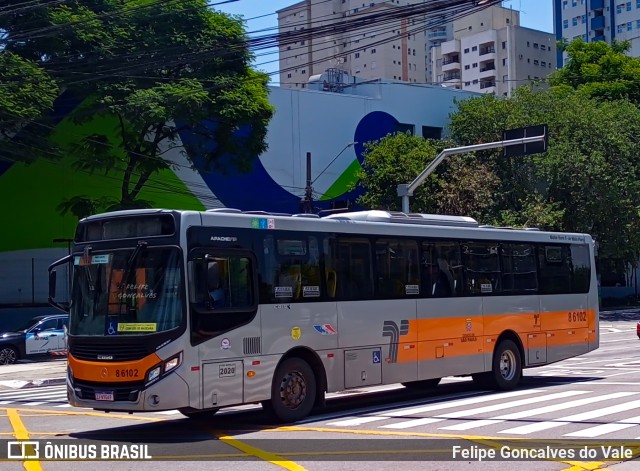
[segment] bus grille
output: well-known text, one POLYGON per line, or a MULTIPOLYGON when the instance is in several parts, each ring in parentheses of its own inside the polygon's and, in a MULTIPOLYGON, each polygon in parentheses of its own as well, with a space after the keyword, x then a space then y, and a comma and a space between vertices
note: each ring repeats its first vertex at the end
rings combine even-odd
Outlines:
POLYGON ((260 337, 249 337, 243 339, 243 349, 245 355, 257 354, 261 354, 261 346, 260 337))
POLYGON ((78 345, 74 343, 69 348, 69 353, 74 357, 81 360, 104 361, 131 361, 141 359, 149 354, 144 345, 136 344, 110 345, 106 346, 94 345, 78 345))
POLYGON ((105 391, 112 391, 114 395, 114 401, 125 401, 134 402, 138 400, 139 392, 143 389, 144 385, 143 383, 129 383, 125 385, 105 384, 96 385, 84 383, 80 383, 76 381, 73 384, 74 390, 78 398, 88 400, 95 400, 95 395, 96 391, 100 392, 105 391))

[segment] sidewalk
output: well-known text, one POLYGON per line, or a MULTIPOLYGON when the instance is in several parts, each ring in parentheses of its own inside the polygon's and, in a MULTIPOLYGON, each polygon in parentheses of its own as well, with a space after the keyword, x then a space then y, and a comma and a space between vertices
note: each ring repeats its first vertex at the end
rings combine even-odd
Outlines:
POLYGON ((65 357, 60 358, 55 358, 36 362, 26 361, 11 365, 0 365, 0 390, 15 389, 53 385, 54 384, 61 384, 65 383, 67 362, 65 357))

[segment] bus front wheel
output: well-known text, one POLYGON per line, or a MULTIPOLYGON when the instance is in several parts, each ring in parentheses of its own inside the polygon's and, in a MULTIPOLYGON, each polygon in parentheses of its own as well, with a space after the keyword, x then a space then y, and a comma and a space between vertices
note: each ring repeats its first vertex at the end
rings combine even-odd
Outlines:
POLYGON ((285 360, 277 368, 274 376, 271 395, 271 400, 267 403, 265 408, 270 412, 280 421, 285 423, 298 421, 306 417, 311 411, 314 405, 316 396, 316 378, 309 364, 302 359, 294 357, 285 360))
POLYGON ((519 349, 515 343, 511 340, 504 340, 496 347, 493 358, 491 371, 472 375, 474 382, 481 387, 502 390, 509 390, 516 387, 522 375, 522 361, 519 349))

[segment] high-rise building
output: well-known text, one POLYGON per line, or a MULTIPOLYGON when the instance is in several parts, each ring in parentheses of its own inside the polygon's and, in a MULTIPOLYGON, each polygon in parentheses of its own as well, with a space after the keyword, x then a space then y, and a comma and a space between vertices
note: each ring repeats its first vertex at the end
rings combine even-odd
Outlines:
POLYGON ((494 6, 473 14, 453 21, 453 39, 432 48, 432 74, 431 81, 448 87, 484 93, 494 93, 501 96, 510 96, 511 91, 518 86, 539 79, 543 79, 555 69, 556 57, 556 41, 553 34, 522 27, 518 11, 498 6, 494 6))
POLYGON ((284 87, 306 87, 309 78, 323 73, 328 69, 336 69, 362 79, 375 79, 384 78, 416 83, 425 83, 425 35, 421 27, 421 18, 415 17, 390 20, 381 25, 354 27, 358 20, 368 15, 382 14, 392 10, 423 2, 423 0, 340 0, 327 1, 304 0, 278 11, 278 28, 282 38, 279 47, 280 84, 284 87), (316 30, 325 26, 331 30, 330 34, 322 32, 305 37, 301 30, 316 30), (287 33, 295 33, 297 41, 292 43, 286 40, 287 33))
MULTIPOLYGON (((634 57, 640 57, 640 0, 554 0, 554 27, 557 39, 571 41, 580 37, 585 42, 605 41, 610 43, 614 40, 629 40, 631 44, 630 55, 634 57)), ((566 55, 559 51, 557 60, 559 68, 566 59, 566 55)))

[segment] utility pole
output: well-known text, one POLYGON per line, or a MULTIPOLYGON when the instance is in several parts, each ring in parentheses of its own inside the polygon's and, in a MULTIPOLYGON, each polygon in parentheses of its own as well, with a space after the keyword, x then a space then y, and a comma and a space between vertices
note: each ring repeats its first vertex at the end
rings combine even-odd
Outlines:
POLYGON ((311 153, 307 151, 306 156, 306 184, 304 198, 301 205, 301 208, 304 213, 309 214, 313 213, 313 196, 311 172, 311 153))

